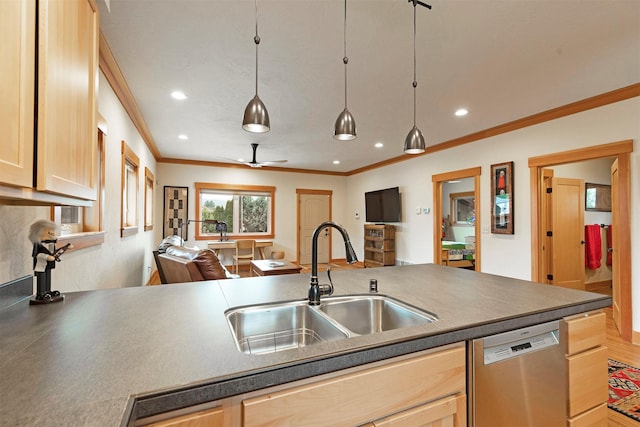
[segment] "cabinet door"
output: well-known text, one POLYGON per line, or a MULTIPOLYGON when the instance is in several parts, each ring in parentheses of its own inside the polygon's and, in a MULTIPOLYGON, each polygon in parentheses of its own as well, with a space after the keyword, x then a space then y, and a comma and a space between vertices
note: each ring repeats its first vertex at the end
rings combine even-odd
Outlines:
POLYGON ((12 1, 0 1, 0 62, 2 69, 0 76, 0 128, 2 132, 0 147, 0 179, 3 183, 29 188, 33 186, 33 143, 34 121, 35 39, 35 2, 28 0, 14 0, 12 1))
POLYGON ((53 1, 39 0, 38 47, 37 178, 37 190, 67 195, 84 199, 95 200, 97 194, 95 178, 97 140, 96 119, 98 47, 98 11, 95 2, 91 0, 53 1))
POLYGON ((244 427, 271 425, 316 425, 320 422, 322 426, 357 425, 372 419, 378 419, 445 396, 464 393, 466 385, 465 378, 465 348, 453 348, 357 372, 248 399, 242 402, 244 427))
POLYGON ((416 407, 373 422, 374 427, 437 427, 441 426, 462 427, 466 426, 466 395, 450 396, 450 397, 416 407))

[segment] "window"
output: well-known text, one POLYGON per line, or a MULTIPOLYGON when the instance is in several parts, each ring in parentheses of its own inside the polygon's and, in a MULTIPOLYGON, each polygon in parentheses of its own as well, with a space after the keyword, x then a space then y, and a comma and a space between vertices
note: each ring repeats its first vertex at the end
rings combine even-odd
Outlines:
POLYGON ((122 200, 121 223, 121 237, 129 236, 138 233, 138 221, 137 217, 138 211, 138 179, 139 159, 123 140, 122 142, 122 200))
POLYGON ((225 228, 220 223, 226 224, 226 231, 228 235, 239 237, 253 237, 272 238, 274 234, 274 221, 273 216, 275 200, 275 187, 267 186, 254 186, 202 183, 195 183, 196 195, 196 211, 198 216, 196 224, 196 240, 212 239, 225 228), (214 222, 205 223, 204 220, 216 220, 218 224, 214 222))
POLYGON ((452 223, 456 225, 475 225, 475 203, 474 192, 462 192, 458 193, 450 193, 451 207, 452 223))
POLYGON ((144 230, 148 231, 153 229, 153 212, 154 190, 154 176, 149 169, 145 166, 145 185, 144 198, 145 196, 144 213, 145 218, 144 221, 144 230))

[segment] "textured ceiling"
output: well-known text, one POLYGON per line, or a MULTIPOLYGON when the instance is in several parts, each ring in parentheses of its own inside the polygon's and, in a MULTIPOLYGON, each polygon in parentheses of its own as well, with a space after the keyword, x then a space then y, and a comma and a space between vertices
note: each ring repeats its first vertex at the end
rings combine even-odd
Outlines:
MULTIPOLYGON (((250 0, 110 0, 110 13, 100 0, 102 31, 133 94, 162 157, 219 162, 251 157, 251 143, 259 143, 258 160, 288 159, 281 167, 345 172, 402 155, 404 139, 412 126, 413 7, 405 0, 347 0, 348 106, 357 123, 358 139, 341 143, 332 138, 333 124, 344 106, 343 25, 344 2, 340 0, 259 0, 259 93, 269 112, 272 130, 265 134, 250 134, 241 128, 243 110, 255 91, 254 1, 250 0), (185 101, 174 101, 168 94, 178 88, 189 96, 185 101), (188 134, 189 141, 179 141, 178 134, 188 134), (375 149, 375 142, 383 142, 384 148, 375 149)), ((433 0, 433 10, 417 7, 417 123, 429 146, 639 82, 640 78, 640 0, 433 0), (460 106, 470 110, 467 116, 459 119, 452 114, 460 106)))

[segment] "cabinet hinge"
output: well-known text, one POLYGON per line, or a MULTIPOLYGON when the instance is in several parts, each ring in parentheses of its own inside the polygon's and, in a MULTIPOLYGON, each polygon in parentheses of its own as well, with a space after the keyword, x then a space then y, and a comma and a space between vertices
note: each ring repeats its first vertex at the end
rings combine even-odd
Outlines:
POLYGON ((553 236, 553 232, 551 231, 547 231, 546 234, 547 237, 551 237, 553 236))
POLYGON ((550 194, 551 192, 552 194, 552 187, 548 187, 550 188, 546 188, 546 193, 550 194))
POLYGON ((549 274, 547 276, 548 281, 549 280, 553 280, 553 275, 549 274))

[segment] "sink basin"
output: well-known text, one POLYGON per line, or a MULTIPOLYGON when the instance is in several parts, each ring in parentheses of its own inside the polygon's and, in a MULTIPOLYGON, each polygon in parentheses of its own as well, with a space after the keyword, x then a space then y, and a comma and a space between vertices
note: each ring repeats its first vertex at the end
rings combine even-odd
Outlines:
POLYGON ((376 333, 401 328, 421 325, 437 321, 437 316, 417 309, 385 295, 362 295, 340 296, 322 298, 320 306, 310 306, 307 300, 294 301, 233 308, 225 313, 229 325, 239 350, 248 354, 264 354, 312 345, 317 343, 376 333))
POLYGON ((395 329, 421 325, 437 321, 437 317, 431 314, 409 306, 399 301, 389 297, 380 295, 356 295, 354 296, 334 297, 324 298, 320 306, 321 310, 334 320, 355 334, 364 335, 395 329))
POLYGON ((226 314, 227 319, 239 350, 248 354, 265 354, 315 344, 321 342, 347 338, 350 334, 329 319, 320 311, 312 307, 305 301, 268 304, 230 309, 226 314))

